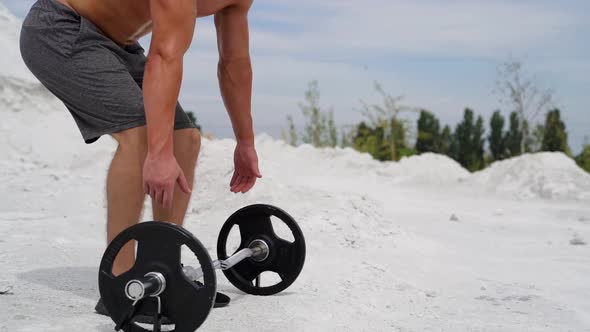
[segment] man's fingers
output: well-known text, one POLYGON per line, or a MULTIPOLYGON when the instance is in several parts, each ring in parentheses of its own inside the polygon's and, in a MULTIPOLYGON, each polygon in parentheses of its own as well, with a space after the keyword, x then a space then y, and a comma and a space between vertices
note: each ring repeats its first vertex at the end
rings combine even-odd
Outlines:
POLYGON ((232 192, 237 193, 238 191, 238 189, 241 185, 244 178, 243 176, 239 175, 238 174, 236 181, 235 180, 234 184, 231 189, 232 192))
POLYGON ((230 182, 230 188, 234 186, 236 179, 237 181, 238 175, 236 171, 235 170, 232 177, 232 178, 230 182))
POLYGON ((240 175, 238 179, 234 185, 233 191, 234 193, 238 193, 239 192, 239 188, 241 188, 242 184, 243 180, 244 182, 244 177, 240 175))
POLYGON ((187 180, 182 170, 181 169, 177 181, 181 189, 184 193, 189 194, 192 192, 190 188, 187 180))
POLYGON ((237 191, 235 190, 239 184, 241 180, 241 176, 240 176, 237 174, 234 175, 235 178, 232 185, 231 184, 230 191, 231 191, 235 193, 237 191))
POLYGON ((255 177, 249 176, 243 184, 240 190, 241 193, 245 193, 251 189, 252 187, 252 182, 255 177))
POLYGON ((231 192, 238 193, 238 192, 245 193, 249 191, 255 184, 257 179, 261 177, 261 175, 258 171, 257 173, 250 176, 241 175, 235 172, 232 179, 230 188, 231 192))
POLYGON ((250 178, 249 176, 241 176, 240 184, 237 187, 236 185, 235 191, 238 192, 243 192, 243 190, 246 186, 247 185, 250 178))
POLYGON ((157 189, 156 186, 151 186, 147 185, 147 190, 149 195, 152 199, 154 203, 168 209, 172 207, 174 191, 174 186, 170 186, 166 188, 157 189))
POLYGON ((249 177, 247 182, 246 184, 242 189, 242 193, 245 193, 249 191, 254 185, 256 181, 257 177, 249 177))

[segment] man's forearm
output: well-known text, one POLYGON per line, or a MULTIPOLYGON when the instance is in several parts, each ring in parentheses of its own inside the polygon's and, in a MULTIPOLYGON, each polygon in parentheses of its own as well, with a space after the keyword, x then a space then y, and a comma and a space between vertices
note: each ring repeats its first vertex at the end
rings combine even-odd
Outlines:
POLYGON ((254 135, 251 111, 252 79, 252 68, 250 58, 246 58, 229 60, 220 60, 218 67, 218 75, 221 93, 227 110, 231 120, 233 129, 237 140, 244 143, 254 144, 254 135))
POLYGON ((148 140, 148 152, 153 155, 173 155, 173 131, 175 112, 181 84, 183 61, 182 57, 165 58, 157 54, 148 57, 145 70, 143 89, 144 97, 144 104, 147 122, 148 140))

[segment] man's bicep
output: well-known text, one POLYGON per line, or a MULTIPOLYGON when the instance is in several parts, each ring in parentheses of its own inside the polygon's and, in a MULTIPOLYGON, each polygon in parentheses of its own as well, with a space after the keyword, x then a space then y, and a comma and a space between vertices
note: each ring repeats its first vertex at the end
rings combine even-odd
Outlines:
POLYGON ((193 37, 197 12, 196 0, 150 0, 150 8, 153 27, 152 30, 152 37, 150 49, 150 53, 154 52, 164 57, 183 55, 189 47, 193 37))

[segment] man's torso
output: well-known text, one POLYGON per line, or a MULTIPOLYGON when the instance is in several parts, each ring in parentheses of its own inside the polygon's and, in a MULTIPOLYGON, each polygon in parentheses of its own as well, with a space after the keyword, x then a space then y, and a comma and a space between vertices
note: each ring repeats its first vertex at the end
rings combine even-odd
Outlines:
MULTIPOLYGON (((150 0, 56 0, 72 9, 82 16, 89 20, 111 39, 121 45, 132 44, 152 31, 152 23, 150 11, 150 0)), ((198 17, 210 16, 227 5, 231 4, 231 0, 195 0, 195 6, 198 6, 198 17)))

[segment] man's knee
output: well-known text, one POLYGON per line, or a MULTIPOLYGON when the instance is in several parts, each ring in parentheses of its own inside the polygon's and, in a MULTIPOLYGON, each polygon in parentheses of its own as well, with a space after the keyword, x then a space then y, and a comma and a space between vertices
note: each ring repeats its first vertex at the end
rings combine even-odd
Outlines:
POLYGON ((174 136, 174 144, 175 148, 183 153, 188 153, 195 156, 198 156, 201 146, 201 135, 199 130, 195 128, 188 129, 184 129, 175 131, 174 136))
POLYGON ((122 149, 144 153, 147 151, 147 130, 146 126, 137 127, 118 132, 110 135, 118 142, 120 150, 122 149))

